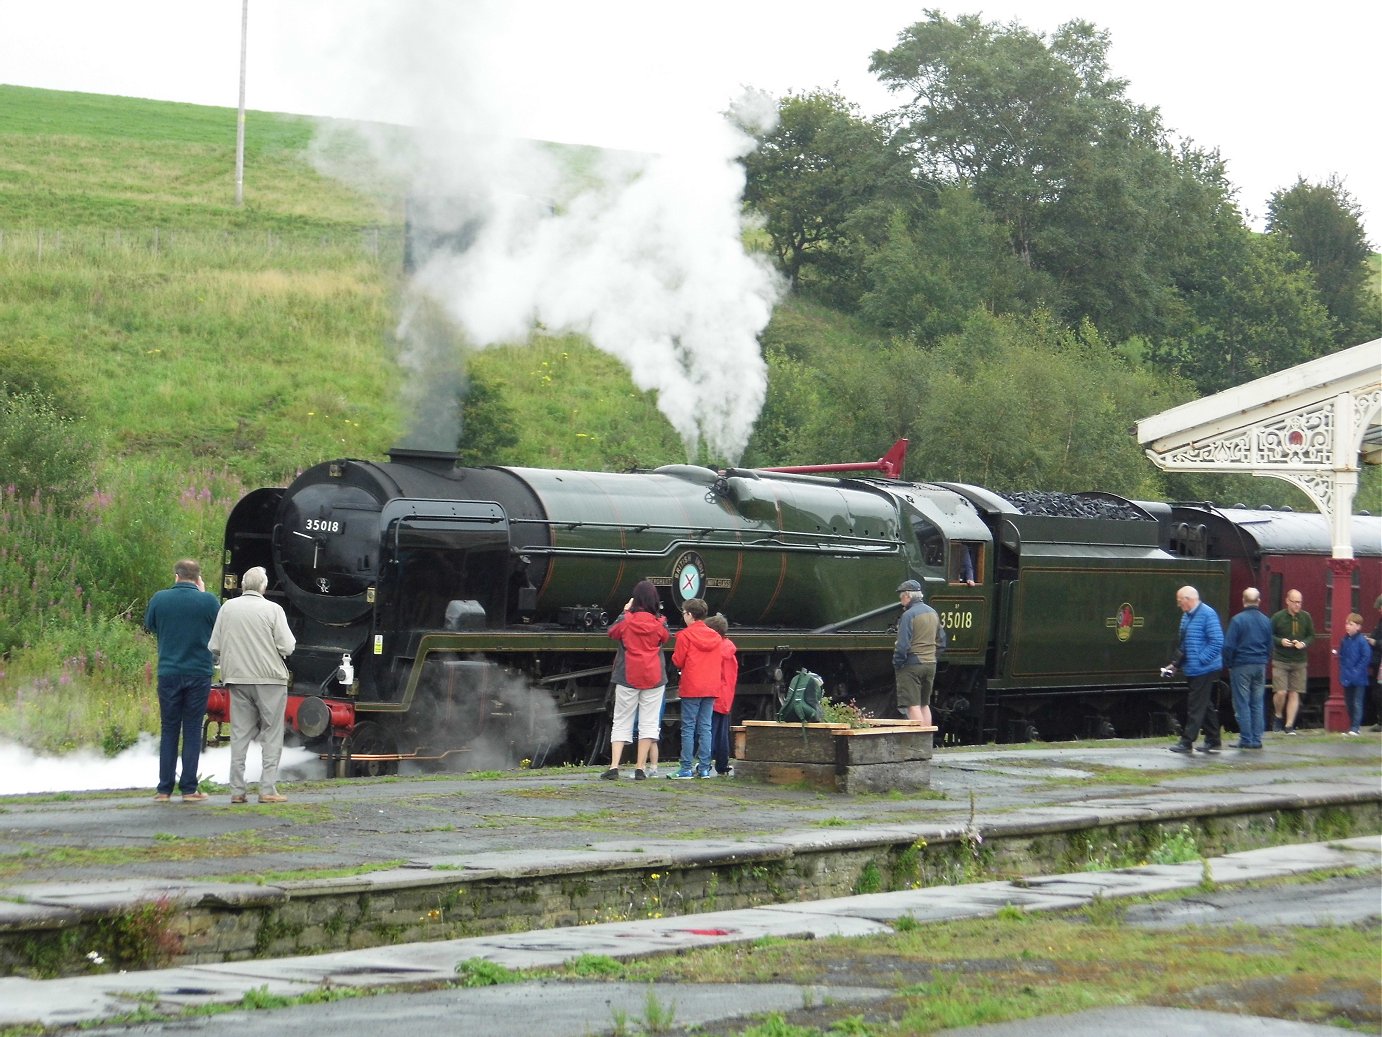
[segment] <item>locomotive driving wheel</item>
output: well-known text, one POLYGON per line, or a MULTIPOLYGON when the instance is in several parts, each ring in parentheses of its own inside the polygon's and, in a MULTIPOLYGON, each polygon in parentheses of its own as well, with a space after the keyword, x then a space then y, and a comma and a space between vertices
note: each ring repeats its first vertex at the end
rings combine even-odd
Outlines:
POLYGON ((366 721, 357 724, 342 745, 342 757, 346 763, 345 774, 349 777, 377 777, 397 774, 399 762, 395 759, 369 759, 373 756, 395 756, 398 750, 392 736, 378 723, 366 721))

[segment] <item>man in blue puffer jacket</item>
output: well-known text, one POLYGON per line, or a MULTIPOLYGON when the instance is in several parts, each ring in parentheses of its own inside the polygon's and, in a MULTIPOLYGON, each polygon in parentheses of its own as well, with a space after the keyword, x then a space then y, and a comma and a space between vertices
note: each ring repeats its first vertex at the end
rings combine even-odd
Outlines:
POLYGON ((1183 613, 1180 625, 1180 648, 1177 659, 1165 669, 1173 672, 1178 664, 1187 679, 1188 689, 1187 720, 1181 739, 1169 748, 1174 752, 1190 754, 1199 731, 1204 730, 1204 743, 1197 751, 1216 754, 1221 748, 1220 726, 1213 691, 1215 682, 1223 668, 1222 651, 1224 635, 1217 613, 1207 604, 1202 602, 1195 587, 1184 586, 1177 593, 1177 603, 1183 613))

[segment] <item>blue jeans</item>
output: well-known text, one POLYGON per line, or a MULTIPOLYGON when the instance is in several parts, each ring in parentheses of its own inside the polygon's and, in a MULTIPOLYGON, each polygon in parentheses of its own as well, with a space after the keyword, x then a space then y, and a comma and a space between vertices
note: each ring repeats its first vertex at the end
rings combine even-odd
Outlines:
POLYGON ((1234 710, 1240 730, 1240 741, 1244 746, 1261 747, 1265 721, 1265 662, 1231 667, 1230 674, 1234 710))
POLYGON ((197 771, 202 741, 202 730, 211 684, 211 676, 160 675, 157 680, 161 725, 159 779, 157 790, 161 795, 172 795, 179 752, 179 736, 182 742, 180 791, 185 795, 195 793, 198 787, 197 771))
POLYGON ((1345 686, 1344 691, 1350 718, 1350 731, 1360 731, 1362 725, 1364 709, 1366 685, 1358 685, 1354 686, 1345 686))
POLYGON ((711 764, 711 736, 714 696, 680 699, 681 717, 681 746, 680 767, 681 773, 688 773, 695 772, 709 774, 711 764))

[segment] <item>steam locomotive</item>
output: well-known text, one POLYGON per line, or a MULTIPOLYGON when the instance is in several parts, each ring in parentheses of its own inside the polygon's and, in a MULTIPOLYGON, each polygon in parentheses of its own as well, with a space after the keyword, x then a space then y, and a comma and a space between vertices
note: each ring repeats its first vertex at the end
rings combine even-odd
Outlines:
MULTIPOLYGON (((305 470, 289 487, 256 489, 236 504, 225 527, 223 598, 237 595, 239 573, 261 564, 296 636, 287 719, 291 737, 321 754, 335 776, 391 774, 402 761, 468 767, 493 765, 486 752, 542 763, 595 760, 607 746, 613 647, 604 630, 641 578, 654 583, 676 631, 682 601, 697 596, 729 618, 741 661, 735 719, 772 717, 791 674, 804 666, 824 676, 829 695, 890 716, 895 708, 891 662, 901 580, 918 579, 949 633, 932 708, 944 740, 956 743, 1172 731, 1183 688, 1158 677, 1177 637, 1176 588, 1191 583, 1224 616, 1243 571, 1252 574, 1259 557, 1228 513, 1133 502, 1104 493, 1000 495, 976 486, 900 480, 905 440, 876 463, 782 469, 713 469, 683 464, 624 474, 504 467, 458 468, 451 454, 395 449, 386 463, 339 458, 305 470)), ((208 737, 225 738, 228 697, 215 688, 208 711, 208 737)), ((1360 594, 1374 594, 1382 564, 1374 554, 1363 564, 1360 594)), ((1357 543, 1379 543, 1376 519, 1357 543)), ((674 688, 667 721, 676 720, 674 688)))

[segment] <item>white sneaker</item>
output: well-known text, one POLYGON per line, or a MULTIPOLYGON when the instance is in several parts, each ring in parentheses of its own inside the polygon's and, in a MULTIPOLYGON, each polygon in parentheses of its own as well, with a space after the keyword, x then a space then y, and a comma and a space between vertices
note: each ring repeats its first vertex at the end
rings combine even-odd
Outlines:
POLYGON ((658 767, 655 765, 651 765, 646 768, 645 772, 648 778, 656 777, 658 773, 658 767))

